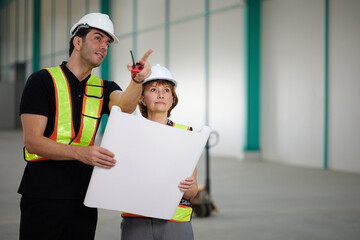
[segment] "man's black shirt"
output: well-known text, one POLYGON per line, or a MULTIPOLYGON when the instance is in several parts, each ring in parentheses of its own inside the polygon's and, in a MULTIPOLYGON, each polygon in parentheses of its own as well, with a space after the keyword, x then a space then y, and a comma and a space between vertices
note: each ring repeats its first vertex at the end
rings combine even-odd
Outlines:
MULTIPOLYGON (((18 192, 24 195, 31 197, 66 199, 82 199, 85 195, 93 167, 82 163, 78 161, 55 161, 49 160, 47 161, 28 162, 26 167, 24 173, 18 192)), ((55 90, 52 78, 47 70, 43 69, 32 74, 28 79, 24 89, 20 105, 20 115, 26 113, 42 115, 48 118, 47 125, 43 136, 49 137, 53 133, 56 109, 55 90)), ((72 104, 72 109, 74 128, 76 134, 79 130, 81 118, 81 112, 83 97, 87 80, 91 76, 80 82, 71 71, 65 66, 66 62, 62 62, 61 67, 69 82, 72 104)), ((102 114, 109 114, 109 96, 113 91, 122 89, 114 82, 110 81, 104 81, 104 97, 102 110, 102 114)))

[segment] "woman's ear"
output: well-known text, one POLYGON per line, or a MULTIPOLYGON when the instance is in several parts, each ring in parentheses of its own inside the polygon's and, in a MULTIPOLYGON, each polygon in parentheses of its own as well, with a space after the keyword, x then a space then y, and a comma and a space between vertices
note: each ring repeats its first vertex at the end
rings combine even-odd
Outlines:
POLYGON ((141 96, 139 100, 145 107, 146 105, 144 100, 144 96, 141 96))

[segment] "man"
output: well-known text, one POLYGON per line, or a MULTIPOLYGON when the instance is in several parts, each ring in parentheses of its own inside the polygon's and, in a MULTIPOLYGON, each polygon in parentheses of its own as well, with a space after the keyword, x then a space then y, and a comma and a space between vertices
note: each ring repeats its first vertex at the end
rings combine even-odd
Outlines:
MULTIPOLYGON (((20 239, 94 239, 97 219, 97 209, 89 208, 83 205, 83 201, 91 175, 93 166, 108 168, 114 167, 116 161, 113 153, 106 149, 93 145, 96 132, 102 115, 108 113, 113 105, 117 105, 125 112, 130 113, 134 111, 141 93, 142 83, 151 73, 151 68, 147 60, 153 49, 149 50, 138 62, 143 66, 143 70, 133 77, 127 89, 123 93, 117 83, 102 80, 91 73, 93 68, 100 66, 107 54, 108 48, 112 42, 117 43, 112 22, 107 15, 99 13, 92 13, 84 16, 71 29, 72 36, 70 42, 69 60, 56 67, 41 70, 32 74, 27 81, 22 97, 20 108, 20 112, 24 136, 24 156, 27 163, 18 192, 22 194, 21 203, 20 239)), ((128 69, 132 70, 129 63, 128 69)))

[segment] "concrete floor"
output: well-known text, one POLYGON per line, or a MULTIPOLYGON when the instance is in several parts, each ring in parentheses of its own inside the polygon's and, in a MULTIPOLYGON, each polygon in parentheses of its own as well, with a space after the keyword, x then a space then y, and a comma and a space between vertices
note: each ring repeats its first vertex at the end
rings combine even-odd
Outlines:
MULTIPOLYGON (((260 240, 301 240, 305 239, 318 240, 360 240, 360 174, 355 174, 326 170, 312 169, 258 161, 240 161, 229 159, 211 158, 211 191, 213 201, 220 210, 207 218, 193 217, 193 226, 196 240, 229 239, 260 240)), ((20 217, 19 204, 20 195, 16 193, 25 164, 22 158, 22 133, 18 131, 0 131, 0 239, 9 240, 18 239, 19 215, 20 217)), ((100 210, 96 239, 119 239, 120 233, 119 227, 121 219, 119 212, 104 210, 100 210)), ((204 184, 204 162, 202 158, 199 163, 198 182, 204 184)))

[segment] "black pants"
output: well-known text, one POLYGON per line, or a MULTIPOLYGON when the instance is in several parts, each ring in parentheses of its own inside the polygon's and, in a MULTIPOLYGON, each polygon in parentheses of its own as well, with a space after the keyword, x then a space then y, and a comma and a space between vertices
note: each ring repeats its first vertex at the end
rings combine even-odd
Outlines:
POLYGON ((95 235, 97 219, 97 209, 84 206, 82 201, 78 200, 50 199, 41 199, 22 196, 20 206, 21 210, 20 233, 20 240, 82 240, 90 240, 94 239, 95 235))

